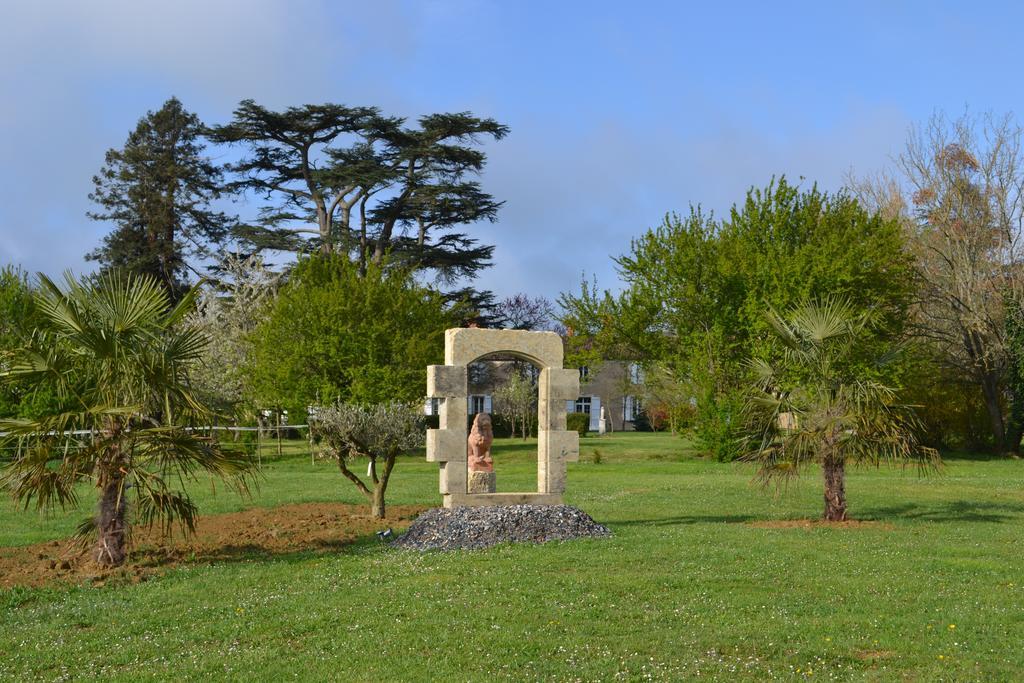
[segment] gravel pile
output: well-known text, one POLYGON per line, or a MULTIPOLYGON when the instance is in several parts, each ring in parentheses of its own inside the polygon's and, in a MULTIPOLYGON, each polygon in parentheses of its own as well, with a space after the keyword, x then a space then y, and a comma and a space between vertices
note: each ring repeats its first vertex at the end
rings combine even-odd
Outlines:
POLYGON ((534 543, 582 538, 606 537, 612 535, 608 528, 595 522, 588 514, 572 506, 509 505, 511 506, 439 508, 430 509, 419 516, 402 536, 393 541, 392 545, 403 549, 430 550, 481 549, 505 542, 534 543))

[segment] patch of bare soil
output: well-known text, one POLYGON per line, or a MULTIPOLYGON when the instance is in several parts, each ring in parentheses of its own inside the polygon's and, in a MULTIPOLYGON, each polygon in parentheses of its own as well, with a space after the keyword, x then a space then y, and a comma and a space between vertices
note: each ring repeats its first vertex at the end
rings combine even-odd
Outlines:
POLYGON ((375 521, 369 514, 366 506, 325 503, 287 505, 270 509, 258 508, 238 512, 200 517, 194 534, 184 539, 179 533, 165 538, 155 529, 135 529, 134 549, 126 565, 112 570, 97 566, 72 538, 19 547, 0 547, 0 588, 19 586, 42 586, 61 583, 103 585, 109 581, 137 583, 174 566, 267 557, 305 551, 329 553, 339 550, 359 538, 390 527, 397 532, 407 527, 428 506, 388 506, 388 519, 375 521))
POLYGON ((800 520, 767 520, 746 522, 747 526, 770 529, 801 529, 824 528, 851 529, 868 529, 891 530, 895 528, 891 523, 867 520, 848 520, 839 522, 820 520, 798 519, 800 520))

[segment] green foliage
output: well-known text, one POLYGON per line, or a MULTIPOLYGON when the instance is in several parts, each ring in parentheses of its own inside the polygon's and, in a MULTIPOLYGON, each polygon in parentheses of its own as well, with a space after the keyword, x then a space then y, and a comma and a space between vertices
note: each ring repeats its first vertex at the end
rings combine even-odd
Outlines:
POLYGON ((14 460, 0 471, 0 485, 9 489, 16 500, 45 509, 75 505, 79 482, 92 481, 103 492, 96 521, 82 527, 98 532, 96 560, 107 565, 122 563, 132 521, 147 525, 158 524, 167 532, 175 522, 187 531, 194 528, 197 510, 186 490, 174 488, 202 473, 229 478, 240 487, 252 462, 185 428, 207 417, 206 410, 190 391, 188 369, 196 361, 206 341, 193 327, 181 324, 183 316, 194 304, 196 289, 190 290, 177 306, 172 307, 167 292, 154 278, 125 276, 115 272, 89 280, 66 279, 64 290, 40 274, 41 289, 34 298, 40 321, 29 344, 15 351, 0 381, 18 380, 51 388, 59 403, 55 410, 34 419, 0 420, 0 430, 10 433, 2 442, 14 449, 14 460), (129 498, 134 506, 130 517, 127 505, 129 498))
POLYGON ((301 259, 276 299, 268 317, 254 332, 251 383, 256 407, 284 407, 292 415, 305 415, 307 406, 322 404, 340 398, 347 402, 365 404, 414 401, 423 395, 425 367, 443 362, 443 330, 455 325, 451 313, 444 309, 440 294, 415 284, 405 272, 384 270, 371 266, 363 277, 356 266, 340 255, 320 255, 301 259))
POLYGON ((577 412, 567 414, 567 430, 572 431, 577 431, 581 437, 586 436, 590 428, 590 415, 586 413, 577 412))
POLYGON ((739 389, 721 393, 707 392, 697 399, 696 414, 700 419, 695 419, 692 430, 695 438, 705 453, 721 462, 728 462, 740 457, 743 451, 743 439, 745 435, 744 414, 745 395, 739 389))
POLYGON ((422 411, 417 403, 392 402, 368 406, 340 402, 331 405, 318 407, 315 419, 311 421, 310 428, 313 439, 324 447, 324 451, 336 462, 343 475, 348 479, 367 497, 374 518, 385 517, 385 495, 398 455, 421 448, 425 437, 422 411), (348 463, 358 457, 367 457, 370 463, 366 483, 348 467, 348 463))
POLYGON ((562 295, 563 323, 574 332, 569 342, 569 358, 640 358, 647 364, 656 363, 680 388, 671 394, 678 408, 695 399, 699 404, 693 427, 707 451, 723 457, 722 445, 742 436, 738 422, 722 417, 733 413, 735 395, 749 382, 746 358, 766 356, 770 331, 762 313, 766 306, 785 311, 801 301, 830 294, 847 298, 854 307, 878 312, 859 366, 865 374, 879 371, 870 364, 871 348, 902 334, 914 280, 899 224, 868 213, 847 194, 828 195, 813 187, 804 191, 781 178, 762 189, 750 189, 743 204, 733 207, 727 220, 718 221, 694 208, 687 217, 668 215, 663 224, 632 242, 630 255, 615 259, 627 288, 620 294, 600 293, 594 284, 583 283, 579 295, 562 295))
POLYGON ((485 192, 475 178, 484 168, 486 155, 479 147, 482 138, 503 139, 509 129, 492 119, 474 117, 469 112, 422 115, 413 126, 407 126, 405 118, 384 116, 377 107, 349 107, 336 104, 306 105, 273 112, 249 99, 240 102, 229 125, 212 127, 208 134, 214 142, 241 145, 248 153, 230 168, 237 176, 232 188, 257 193, 271 202, 262 208, 260 225, 242 227, 237 235, 258 248, 349 254, 364 270, 368 264, 391 265, 412 270, 428 269, 447 285, 489 266, 494 247, 482 245, 462 231, 462 226, 485 220, 494 221, 501 203, 485 192))
POLYGON ((209 255, 209 245, 222 242, 233 219, 223 213, 210 209, 210 203, 219 198, 222 190, 222 170, 206 157, 201 139, 204 128, 197 116, 185 110, 180 101, 172 97, 156 112, 150 112, 140 120, 122 148, 107 151, 104 166, 93 179, 94 189, 89 198, 99 206, 99 212, 88 214, 93 220, 112 221, 117 227, 104 238, 103 245, 87 255, 88 259, 99 261, 103 271, 122 269, 135 274, 146 274, 156 278, 176 300, 186 289, 187 257, 204 258, 209 255))
MULTIPOLYGON (((33 292, 26 273, 18 268, 7 266, 0 270, 0 371, 7 370, 18 349, 25 345, 31 339, 33 331, 40 321, 40 316, 33 302, 33 292)), ((55 395, 45 387, 38 386, 22 381, 10 381, 0 384, 0 418, 18 417, 25 418, 35 417, 53 408, 55 404, 55 395)))
MULTIPOLYGON (((896 401, 896 392, 863 371, 866 360, 865 349, 877 349, 871 330, 874 313, 857 311, 849 301, 832 298, 795 307, 784 319, 772 311, 765 317, 773 332, 770 360, 755 358, 750 363, 755 379, 748 408, 754 435, 748 458, 759 464, 759 476, 765 481, 794 476, 808 463, 816 462, 836 472, 836 482, 830 482, 826 471, 826 519, 845 518, 844 465, 848 463, 912 462, 924 467, 938 465, 938 452, 917 443, 918 425, 912 410, 896 401)), ((890 351, 873 359, 879 367, 896 356, 890 351)))
MULTIPOLYGON (((494 390, 493 396, 496 410, 500 411, 512 434, 519 433, 523 439, 536 433, 538 391, 536 385, 515 364, 507 380, 494 390)), ((497 430, 497 424, 491 425, 497 430)), ((502 430, 507 426, 502 425, 502 430)))
POLYGON ((956 369, 945 363, 930 344, 918 342, 908 346, 901 363, 898 382, 901 387, 900 398, 914 408, 919 420, 921 442, 935 448, 981 451, 992 450, 994 443, 989 417, 980 387, 956 369))

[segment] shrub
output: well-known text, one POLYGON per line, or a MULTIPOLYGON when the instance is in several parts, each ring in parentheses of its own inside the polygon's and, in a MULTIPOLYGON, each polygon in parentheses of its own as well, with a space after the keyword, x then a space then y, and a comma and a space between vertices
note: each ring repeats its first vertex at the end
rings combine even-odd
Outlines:
POLYGON ((703 453, 721 462, 729 462, 739 457, 742 451, 742 443, 745 432, 742 416, 744 398, 737 392, 732 392, 717 396, 707 396, 697 404, 697 418, 693 430, 698 446, 703 453))
POLYGON ((577 431, 581 437, 586 436, 589 430, 590 420, 590 415, 586 413, 577 412, 567 414, 567 429, 571 431, 577 431))

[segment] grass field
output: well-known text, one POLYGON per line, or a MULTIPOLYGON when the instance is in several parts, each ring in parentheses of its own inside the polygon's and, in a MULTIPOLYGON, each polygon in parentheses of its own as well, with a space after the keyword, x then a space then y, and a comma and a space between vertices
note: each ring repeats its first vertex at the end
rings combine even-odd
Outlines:
MULTIPOLYGON (((682 440, 655 433, 583 438, 581 463, 570 465, 567 499, 613 529, 613 539, 442 554, 396 552, 369 538, 335 554, 301 553, 181 567, 137 586, 21 588, 0 592, 0 680, 68 678, 254 680, 684 680, 700 676, 720 680, 1024 680, 1024 461, 951 458, 938 477, 886 470, 852 471, 847 484, 852 516, 880 523, 849 528, 773 526, 764 522, 819 517, 822 497, 816 471, 810 471, 779 497, 752 485, 750 468, 694 459, 682 440)), ((362 502, 354 489, 329 463, 314 464, 292 443, 285 458, 265 458, 265 478, 250 501, 201 487, 194 492, 204 514, 306 501, 362 502)), ((67 536, 87 509, 47 519, 0 503, 0 546, 23 545, 67 536)), ((395 504, 438 504, 436 467, 412 458, 399 462, 387 500, 395 504)), ((494 448, 500 491, 535 485, 532 443, 499 441, 494 448)))

